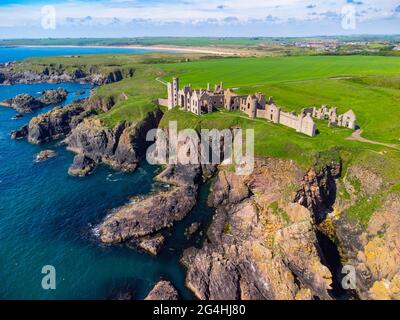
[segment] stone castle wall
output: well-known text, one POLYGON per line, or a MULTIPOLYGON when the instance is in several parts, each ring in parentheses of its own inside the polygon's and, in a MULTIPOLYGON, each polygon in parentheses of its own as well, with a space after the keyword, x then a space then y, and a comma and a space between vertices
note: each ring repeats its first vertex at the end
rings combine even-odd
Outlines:
POLYGON ((324 106, 318 109, 314 107, 304 108, 300 114, 285 112, 275 105, 271 96, 267 101, 265 97, 262 93, 257 93, 253 95, 243 96, 239 96, 230 89, 224 90, 223 83, 215 85, 214 92, 210 91, 211 87, 209 83, 206 90, 193 90, 190 85, 179 89, 179 78, 173 78, 173 81, 167 84, 168 94, 168 99, 158 99, 159 104, 166 106, 171 109, 178 106, 184 110, 199 115, 206 113, 212 112, 217 108, 223 107, 229 111, 235 111, 239 110, 247 114, 249 118, 261 118, 294 129, 298 132, 310 136, 316 136, 316 126, 312 118, 325 119, 329 121, 329 125, 335 125, 345 127, 352 129, 356 129, 356 118, 354 112, 351 110, 341 115, 337 115, 337 109, 324 106))

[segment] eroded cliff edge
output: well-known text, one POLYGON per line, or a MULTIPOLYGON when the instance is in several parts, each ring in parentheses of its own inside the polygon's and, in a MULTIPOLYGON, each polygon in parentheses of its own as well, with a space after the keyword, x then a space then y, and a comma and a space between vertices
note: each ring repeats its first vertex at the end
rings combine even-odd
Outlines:
POLYGON ((221 167, 216 180, 210 191, 209 205, 216 209, 214 218, 208 231, 206 240, 201 248, 189 248, 183 253, 182 262, 187 268, 186 285, 200 299, 338 299, 349 298, 372 299, 399 299, 400 220, 399 213, 400 198, 396 178, 387 176, 376 162, 384 163, 378 154, 373 162, 369 154, 369 161, 359 160, 342 169, 340 157, 328 162, 319 161, 304 174, 293 162, 274 159, 258 159, 254 173, 247 177, 237 176, 227 168, 221 167), (343 289, 343 266, 355 268, 355 280, 346 280, 348 287, 343 289))
POLYGON ((186 284, 199 299, 225 299, 229 300, 242 299, 311 299, 315 297, 322 299, 330 299, 329 291, 332 279, 329 269, 322 263, 324 258, 317 241, 316 230, 311 212, 303 206, 292 201, 302 173, 294 164, 288 161, 273 159, 258 159, 253 173, 248 176, 239 176, 222 167, 210 192, 209 204, 216 208, 215 216, 207 232, 207 239, 201 249, 189 248, 183 253, 182 262, 187 268, 186 284))
POLYGON ((382 154, 372 152, 350 165, 337 185, 337 195, 333 208, 333 212, 329 214, 325 220, 320 226, 338 246, 343 263, 354 268, 356 278, 354 290, 360 299, 400 299, 400 199, 398 169, 398 165, 382 154))
POLYGON ((114 128, 110 128, 104 125, 100 119, 94 118, 86 118, 73 129, 65 141, 69 150, 77 154, 69 171, 73 175, 78 175, 80 176, 88 174, 97 164, 102 163, 109 165, 114 169, 127 172, 135 170, 139 162, 144 159, 149 142, 146 141, 146 134, 150 129, 157 128, 163 114, 160 109, 156 109, 152 112, 148 112, 140 121, 133 123, 123 121, 117 124, 114 128))

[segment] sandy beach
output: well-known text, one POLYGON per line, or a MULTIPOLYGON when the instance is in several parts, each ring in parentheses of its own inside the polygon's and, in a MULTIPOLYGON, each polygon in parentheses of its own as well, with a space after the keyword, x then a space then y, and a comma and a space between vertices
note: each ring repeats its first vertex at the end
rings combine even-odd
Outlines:
POLYGON ((139 49, 150 50, 171 52, 171 51, 175 52, 190 53, 197 53, 217 55, 232 56, 237 56, 241 54, 233 52, 220 48, 215 48, 203 47, 205 48, 197 47, 190 47, 168 46, 158 46, 160 45, 150 46, 129 45, 123 46, 95 46, 91 45, 85 46, 63 45, 51 45, 47 46, 39 45, 24 45, 22 46, 14 46, 17 47, 26 47, 30 48, 41 47, 64 48, 78 48, 82 47, 87 48, 108 48, 131 49, 139 49))

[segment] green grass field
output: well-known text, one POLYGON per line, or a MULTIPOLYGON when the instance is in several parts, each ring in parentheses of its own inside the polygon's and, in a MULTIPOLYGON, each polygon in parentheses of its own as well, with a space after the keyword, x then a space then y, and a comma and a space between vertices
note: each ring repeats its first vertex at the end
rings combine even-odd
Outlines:
POLYGON ((184 63, 164 66, 165 70, 170 70, 179 75, 183 83, 191 83, 196 86, 204 86, 207 81, 224 81, 228 87, 258 85, 291 81, 307 80, 338 77, 344 77, 360 75, 398 75, 400 71, 400 60, 396 57, 364 56, 304 56, 302 57, 272 57, 229 59, 201 60, 189 63, 191 64, 184 63))

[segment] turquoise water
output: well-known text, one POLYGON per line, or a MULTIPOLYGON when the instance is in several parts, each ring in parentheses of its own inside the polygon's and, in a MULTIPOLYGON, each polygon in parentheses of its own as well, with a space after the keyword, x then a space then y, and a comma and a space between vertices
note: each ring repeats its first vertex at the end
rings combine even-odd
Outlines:
MULTIPOLYGON (((159 168, 143 163, 135 173, 129 174, 118 173, 102 165, 91 176, 84 178, 72 178, 67 175, 67 170, 74 156, 56 143, 39 146, 29 144, 23 140, 17 141, 9 139, 10 132, 28 122, 33 115, 27 115, 18 120, 11 120, 15 111, 0 107, 0 299, 106 299, 122 289, 132 290, 136 299, 142 299, 159 278, 167 278, 173 282, 185 299, 193 298, 184 285, 184 271, 178 261, 183 248, 200 242, 201 234, 189 241, 185 240, 184 229, 194 221, 202 221, 205 226, 208 222, 212 213, 205 203, 208 190, 208 185, 202 186, 199 204, 185 220, 177 224, 160 255, 155 257, 121 246, 103 246, 92 236, 91 227, 99 222, 114 208, 125 203, 129 197, 150 192, 156 188, 153 179, 159 168), (42 274, 41 270, 44 265, 54 265, 57 273, 57 290, 44 291, 41 287, 42 274), (56 150, 57 156, 45 162, 36 163, 33 158, 41 150, 50 148, 56 150)), ((0 86, 0 100, 12 97, 20 93, 28 93, 36 95, 42 90, 62 86, 70 92, 67 103, 82 96, 77 96, 73 93, 84 90, 87 97, 91 88, 87 85, 75 84, 36 84, 30 85, 0 86)), ((63 48, 48 53, 60 55, 66 54, 63 48)), ((24 49, 33 51, 24 54, 36 55, 38 49, 24 49)), ((4 49, 0 49, 1 59, 5 59, 4 49)), ((14 60, 15 56, 10 55, 6 60, 14 60)), ((77 49, 76 54, 85 54, 77 49)))

